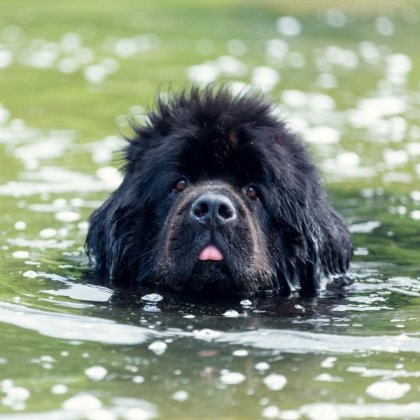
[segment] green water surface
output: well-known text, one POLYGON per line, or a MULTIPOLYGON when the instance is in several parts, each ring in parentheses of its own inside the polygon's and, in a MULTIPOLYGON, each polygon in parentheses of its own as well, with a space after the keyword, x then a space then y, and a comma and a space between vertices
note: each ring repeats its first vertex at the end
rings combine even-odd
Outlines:
POLYGON ((258 419, 263 418, 329 420, 353 418, 420 419, 420 54, 420 5, 413 1, 265 1, 214 0, 96 1, 0 0, 0 418, 45 419, 258 419), (89 284, 86 276, 87 260, 82 249, 89 215, 120 182, 118 150, 128 129, 127 114, 141 121, 156 92, 181 87, 192 82, 226 82, 238 91, 250 86, 266 91, 284 118, 303 136, 321 169, 333 205, 344 215, 354 235, 355 255, 351 271, 356 283, 345 292, 309 300, 260 297, 245 305, 238 300, 213 303, 187 301, 165 296, 155 307, 142 301, 143 291, 133 295, 89 284))

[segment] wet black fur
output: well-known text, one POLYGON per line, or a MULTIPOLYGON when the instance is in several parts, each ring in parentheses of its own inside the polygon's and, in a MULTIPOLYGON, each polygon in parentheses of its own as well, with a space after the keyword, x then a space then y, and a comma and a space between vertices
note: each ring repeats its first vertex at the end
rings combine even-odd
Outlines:
POLYGON ((315 293, 321 288, 321 279, 344 276, 348 268, 352 254, 352 244, 349 232, 342 220, 329 204, 317 170, 301 141, 276 116, 270 103, 255 94, 232 95, 227 88, 192 89, 158 100, 154 110, 148 113, 148 123, 135 127, 135 134, 125 149, 125 176, 121 186, 91 215, 86 250, 95 260, 97 274, 115 286, 157 284, 187 293, 203 292, 207 293, 248 295, 266 289, 276 290, 286 294, 296 290, 305 295, 315 293), (232 226, 211 228, 192 223, 188 216, 191 204, 199 195, 210 191, 230 198, 239 216, 232 226), (198 254, 209 243, 215 244, 226 258, 220 262, 197 260, 198 254), (184 192, 174 192, 174 183, 184 177, 188 183, 184 192), (248 198, 245 191, 252 185, 260 195, 258 201, 248 198))

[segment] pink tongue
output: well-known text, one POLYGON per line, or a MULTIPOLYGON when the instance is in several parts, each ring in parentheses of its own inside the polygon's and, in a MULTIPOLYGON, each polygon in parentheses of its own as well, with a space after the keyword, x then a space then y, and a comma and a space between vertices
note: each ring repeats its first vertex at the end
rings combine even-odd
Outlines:
POLYGON ((203 249, 200 254, 198 258, 200 260, 209 260, 218 261, 223 260, 223 256, 219 249, 213 245, 209 245, 203 249))

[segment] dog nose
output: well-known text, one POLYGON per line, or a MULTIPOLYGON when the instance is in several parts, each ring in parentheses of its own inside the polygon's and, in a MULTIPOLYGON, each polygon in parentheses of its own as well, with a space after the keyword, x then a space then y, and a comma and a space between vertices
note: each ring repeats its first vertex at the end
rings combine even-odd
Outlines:
POLYGON ((213 193, 204 193, 195 200, 191 206, 190 213, 191 219, 198 222, 203 225, 213 225, 220 226, 231 222, 236 219, 236 210, 231 200, 225 195, 213 193))

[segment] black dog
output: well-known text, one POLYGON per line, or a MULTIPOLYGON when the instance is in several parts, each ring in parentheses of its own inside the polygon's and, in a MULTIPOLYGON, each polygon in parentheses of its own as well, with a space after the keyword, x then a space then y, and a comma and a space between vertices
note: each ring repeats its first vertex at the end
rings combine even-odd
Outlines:
POLYGON ((317 170, 300 140, 275 116, 271 104, 257 95, 245 94, 234 96, 225 88, 192 88, 166 100, 158 99, 155 111, 148 112, 148 124, 135 128, 136 135, 125 148, 125 177, 121 185, 91 216, 86 246, 88 253, 95 257, 97 273, 115 286, 159 284, 186 293, 236 294, 247 295, 263 290, 274 290, 286 295, 296 291, 306 295, 315 294, 329 278, 345 277, 352 254, 352 241, 346 226, 327 201, 317 170))

